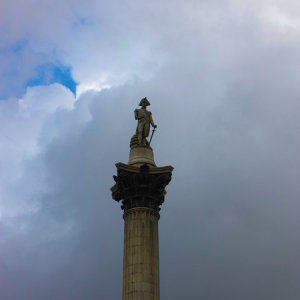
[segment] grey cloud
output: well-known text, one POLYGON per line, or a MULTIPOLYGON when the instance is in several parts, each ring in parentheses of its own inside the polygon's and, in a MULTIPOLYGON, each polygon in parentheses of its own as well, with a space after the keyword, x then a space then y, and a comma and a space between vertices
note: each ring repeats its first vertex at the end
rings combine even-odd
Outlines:
MULTIPOLYGON (((249 299, 298 300, 298 261, 299 161, 299 101, 299 72, 297 68, 299 45, 292 36, 284 37, 270 26, 273 38, 266 34, 259 20, 250 13, 237 30, 233 16, 213 30, 182 28, 185 34, 181 39, 169 37, 156 43, 157 55, 164 55, 164 64, 147 80, 136 79, 124 85, 99 92, 89 92, 81 95, 73 110, 57 110, 47 122, 40 138, 42 152, 28 163, 28 176, 36 177, 34 164, 42 165, 42 178, 46 187, 45 191, 36 195, 40 205, 39 211, 19 217, 15 225, 24 226, 26 230, 2 244, 0 276, 5 281, 1 293, 3 299, 91 299, 121 299, 123 220, 119 205, 111 200, 109 188, 113 183, 112 176, 115 172, 114 162, 128 160, 129 140, 135 129, 135 123, 132 112, 141 97, 147 96, 152 103, 151 107, 158 129, 153 141, 156 159, 159 165, 173 164, 175 168, 173 180, 167 189, 168 195, 161 212, 160 229, 161 287, 162 299, 249 299), (55 139, 47 140, 47 135, 56 127, 55 139)), ((0 231, 16 230, 4 224, 0 231)), ((167 17, 176 24, 175 14, 167 17)))

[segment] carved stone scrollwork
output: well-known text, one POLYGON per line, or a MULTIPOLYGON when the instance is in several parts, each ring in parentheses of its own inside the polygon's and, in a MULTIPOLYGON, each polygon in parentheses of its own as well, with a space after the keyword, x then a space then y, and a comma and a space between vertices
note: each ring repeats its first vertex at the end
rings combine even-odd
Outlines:
POLYGON ((128 167, 128 165, 121 164, 117 164, 117 168, 118 172, 114 179, 116 183, 111 189, 113 199, 117 201, 122 201, 122 209, 126 210, 139 207, 145 207, 160 211, 160 206, 164 201, 166 193, 165 188, 171 180, 173 167, 151 168, 145 164, 138 168, 128 167))

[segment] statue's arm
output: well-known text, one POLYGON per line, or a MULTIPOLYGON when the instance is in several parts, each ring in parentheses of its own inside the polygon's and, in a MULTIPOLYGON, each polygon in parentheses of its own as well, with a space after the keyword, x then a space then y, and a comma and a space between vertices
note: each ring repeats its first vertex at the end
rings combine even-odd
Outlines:
POLYGON ((134 111, 135 120, 138 120, 138 111, 136 108, 134 111))
POLYGON ((150 115, 150 124, 153 125, 151 126, 155 128, 158 126, 156 125, 155 124, 152 117, 152 112, 150 115))

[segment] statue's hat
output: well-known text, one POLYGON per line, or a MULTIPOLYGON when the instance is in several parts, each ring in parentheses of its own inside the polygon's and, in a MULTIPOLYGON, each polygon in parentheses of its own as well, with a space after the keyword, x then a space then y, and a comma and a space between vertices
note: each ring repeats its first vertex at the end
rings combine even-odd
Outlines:
POLYGON ((150 103, 146 97, 142 98, 139 104, 139 106, 149 106, 150 104, 150 103))

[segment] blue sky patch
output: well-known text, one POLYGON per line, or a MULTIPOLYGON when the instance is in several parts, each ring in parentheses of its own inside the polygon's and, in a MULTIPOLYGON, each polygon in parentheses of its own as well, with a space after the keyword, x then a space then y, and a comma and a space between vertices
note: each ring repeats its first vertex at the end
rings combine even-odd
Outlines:
POLYGON ((24 38, 8 45, 0 48, 0 61, 9 61, 9 64, 4 64, 4 67, 0 71, 1 84, 0 87, 0 101, 13 97, 21 97, 25 92, 27 87, 42 86, 54 83, 58 83, 65 86, 67 88, 75 95, 76 95, 77 82, 73 79, 71 67, 63 64, 58 60, 54 60, 40 53, 35 53, 30 47, 28 39, 24 38), (31 66, 26 63, 27 59, 31 60, 32 64, 31 66), (41 63, 41 61, 49 61, 46 63, 41 63))
POLYGON ((36 67, 35 76, 26 82, 28 83, 25 85, 31 87, 45 85, 49 85, 53 83, 59 83, 63 85, 71 91, 76 96, 76 90, 77 84, 74 80, 71 73, 71 67, 67 67, 61 64, 47 63, 48 64, 43 64, 36 67))
POLYGON ((7 52, 11 52, 15 54, 19 54, 26 48, 28 43, 27 39, 22 39, 10 45, 7 50, 9 51, 7 52))

